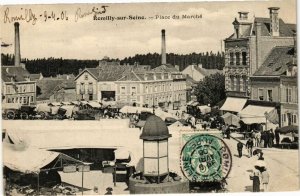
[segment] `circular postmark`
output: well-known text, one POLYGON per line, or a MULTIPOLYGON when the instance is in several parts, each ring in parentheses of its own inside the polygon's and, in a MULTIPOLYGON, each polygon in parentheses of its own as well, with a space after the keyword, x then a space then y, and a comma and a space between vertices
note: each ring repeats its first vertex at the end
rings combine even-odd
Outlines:
POLYGON ((193 136, 186 142, 182 149, 181 154, 181 169, 183 173, 186 178, 193 182, 204 182, 221 181, 222 179, 227 177, 231 169, 232 163, 232 159, 231 154, 229 149, 223 140, 215 136, 207 134, 193 136))

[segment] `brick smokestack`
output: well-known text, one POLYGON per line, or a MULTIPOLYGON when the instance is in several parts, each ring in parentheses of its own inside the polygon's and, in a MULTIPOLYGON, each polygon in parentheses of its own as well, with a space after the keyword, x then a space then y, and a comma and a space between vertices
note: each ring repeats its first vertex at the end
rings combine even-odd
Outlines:
POLYGON ((166 64, 166 44, 165 31, 163 28, 161 32, 162 34, 162 42, 161 49, 162 63, 161 61, 162 65, 164 65, 166 64))
POLYGON ((15 31, 15 52, 14 50, 15 54, 14 61, 15 66, 20 66, 21 57, 20 52, 20 40, 19 27, 19 23, 17 22, 14 23, 15 31))

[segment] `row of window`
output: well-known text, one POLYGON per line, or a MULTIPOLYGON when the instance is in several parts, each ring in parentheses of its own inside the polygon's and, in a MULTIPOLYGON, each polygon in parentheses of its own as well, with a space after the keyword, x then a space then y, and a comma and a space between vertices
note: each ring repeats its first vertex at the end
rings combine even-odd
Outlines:
POLYGON ((36 85, 32 84, 26 84, 22 85, 17 85, 15 86, 11 85, 7 85, 6 88, 6 92, 7 94, 22 93, 33 92, 35 91, 34 86, 36 85))
POLYGON ((247 65, 247 52, 230 52, 229 55, 229 64, 232 65, 238 65, 236 66, 243 65, 247 65))
POLYGON ((264 100, 271 101, 272 103, 273 99, 273 90, 269 89, 267 91, 267 96, 265 100, 264 93, 264 89, 258 89, 258 99, 260 100, 264 100))
POLYGON ((247 89, 247 81, 246 76, 241 76, 243 77, 237 76, 230 76, 230 90, 232 91, 236 91, 241 92, 239 91, 245 92, 247 89))
MULTIPOLYGON (((93 94, 93 83, 91 82, 90 83, 89 82, 87 86, 88 94, 93 94)), ((80 93, 83 94, 86 92, 86 87, 85 83, 81 83, 80 86, 80 93)))
POLYGON ((25 96, 23 97, 8 97, 7 99, 7 103, 15 103, 26 104, 33 103, 34 101, 34 96, 25 96))
POLYGON ((283 125, 293 125, 297 124, 297 116, 296 114, 286 113, 287 114, 282 114, 281 118, 282 124, 283 125))

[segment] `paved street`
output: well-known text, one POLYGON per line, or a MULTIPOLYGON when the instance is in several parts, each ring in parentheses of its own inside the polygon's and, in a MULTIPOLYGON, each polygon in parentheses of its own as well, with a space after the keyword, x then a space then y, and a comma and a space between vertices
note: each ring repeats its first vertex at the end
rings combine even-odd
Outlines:
MULTIPOLYGON (((279 149, 273 148, 271 149, 263 149, 264 156, 270 176, 269 191, 292 191, 299 190, 298 157, 298 150, 288 149, 279 149)), ((249 158, 247 156, 247 151, 245 147, 243 149, 243 158, 238 158, 236 149, 237 141, 233 139, 225 139, 225 141, 228 145, 231 150, 232 155, 233 159, 233 164, 232 169, 227 181, 228 185, 229 192, 252 192, 252 182, 249 176, 254 166, 255 161, 257 160, 257 156, 249 158)), ((232 134, 232 136, 240 136, 237 134, 232 134)), ((245 139, 241 141, 245 143, 245 139)))

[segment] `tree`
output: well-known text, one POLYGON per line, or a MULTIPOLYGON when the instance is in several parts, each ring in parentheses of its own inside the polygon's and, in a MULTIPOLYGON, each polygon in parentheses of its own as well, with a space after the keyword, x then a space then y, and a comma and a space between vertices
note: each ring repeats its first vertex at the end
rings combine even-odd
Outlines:
POLYGON ((203 81, 200 81, 195 89, 195 94, 199 103, 201 104, 205 104, 205 105, 209 104, 213 107, 215 105, 226 97, 225 92, 225 78, 223 74, 216 73, 216 74, 211 75, 204 78, 203 81))

